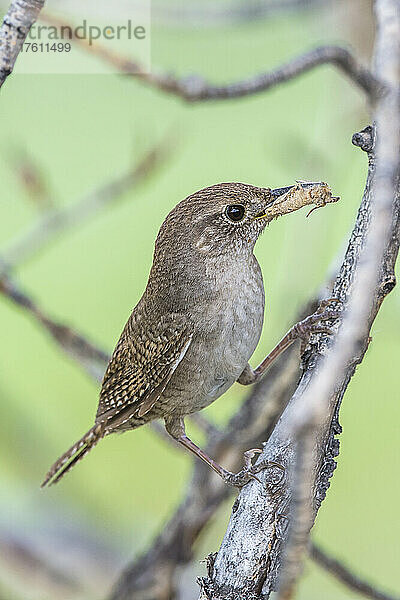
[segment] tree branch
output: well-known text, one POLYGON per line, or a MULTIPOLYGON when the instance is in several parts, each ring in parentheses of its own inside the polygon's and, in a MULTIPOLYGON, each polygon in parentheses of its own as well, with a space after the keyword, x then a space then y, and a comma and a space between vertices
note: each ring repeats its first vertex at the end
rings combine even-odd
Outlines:
MULTIPOLYGON (((296 57, 275 69, 232 83, 221 85, 215 85, 196 75, 180 78, 168 73, 154 71, 149 73, 137 62, 114 52, 97 42, 90 45, 84 40, 75 37, 73 41, 85 51, 97 56, 123 74, 134 77, 153 87, 165 92, 175 95, 186 101, 191 102, 232 99, 247 96, 266 91, 275 86, 293 79, 304 73, 324 64, 331 64, 344 73, 373 101, 379 92, 380 86, 371 72, 359 62, 357 58, 347 49, 339 46, 321 46, 296 57)), ((68 25, 65 21, 43 12, 41 16, 42 21, 59 27, 68 25)))
POLYGON ((25 190, 28 197, 32 202, 41 212, 45 212, 55 207, 54 198, 50 191, 44 174, 28 152, 19 150, 11 158, 11 162, 21 186, 25 190))
POLYGON ((394 285, 394 263, 399 247, 399 196, 398 181, 400 169, 400 13, 398 0, 376 0, 375 7, 377 30, 375 53, 375 63, 376 75, 384 85, 386 91, 377 100, 375 109, 376 129, 377 133, 374 170, 371 186, 369 213, 357 259, 352 270, 352 277, 346 285, 346 278, 339 276, 333 294, 347 304, 342 324, 332 348, 324 359, 316 364, 315 375, 301 390, 295 411, 292 417, 292 433, 297 444, 297 452, 295 458, 295 478, 288 545, 285 549, 285 563, 280 578, 278 600, 289 600, 293 598, 307 548, 309 533, 315 519, 319 504, 316 497, 320 476, 321 447, 326 439, 330 421, 325 418, 327 414, 333 415, 334 402, 342 397, 357 364, 361 361, 368 346, 370 329, 384 297, 382 286, 387 287, 386 277, 389 266, 389 278, 394 285))
POLYGON ((53 339, 62 349, 65 352, 75 360, 97 381, 101 381, 106 366, 109 359, 109 355, 89 341, 82 335, 76 332, 68 326, 58 322, 49 317, 37 304, 34 300, 20 289, 15 282, 8 276, 0 274, 0 293, 7 297, 15 304, 29 313, 50 335, 53 339))
POLYGON ((0 28, 0 89, 6 79, 12 72, 18 55, 30 29, 35 22, 40 12, 44 5, 44 0, 13 0, 11 4, 0 28))
POLYGON ((357 593, 373 600, 399 600, 399 597, 395 597, 385 593, 377 589, 369 583, 355 575, 351 570, 338 560, 330 556, 318 546, 314 544, 311 544, 310 551, 310 557, 320 566, 346 586, 357 593))

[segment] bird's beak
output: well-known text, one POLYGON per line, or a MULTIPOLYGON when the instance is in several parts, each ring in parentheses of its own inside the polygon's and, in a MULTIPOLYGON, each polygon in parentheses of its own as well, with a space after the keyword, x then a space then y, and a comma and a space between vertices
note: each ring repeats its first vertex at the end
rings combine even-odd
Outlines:
POLYGON ((273 190, 268 190, 271 200, 265 205, 265 209, 262 213, 256 216, 255 219, 259 219, 263 218, 267 216, 265 210, 269 208, 283 199, 288 192, 299 185, 301 183, 301 187, 306 189, 321 184, 321 182, 305 182, 301 181, 301 182, 296 182, 296 184, 290 186, 272 189, 273 190))
POLYGON ((293 185, 285 187, 277 188, 271 190, 271 195, 273 198, 271 201, 268 205, 269 206, 273 204, 278 198, 284 195, 288 192, 294 187, 296 187, 293 185))

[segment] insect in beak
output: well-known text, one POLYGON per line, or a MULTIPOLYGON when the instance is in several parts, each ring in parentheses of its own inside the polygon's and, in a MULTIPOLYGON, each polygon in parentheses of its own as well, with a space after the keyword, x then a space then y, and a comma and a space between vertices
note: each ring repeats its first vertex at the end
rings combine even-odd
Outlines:
POLYGON ((255 216, 254 220, 265 218, 268 214, 264 211, 269 208, 276 203, 279 204, 279 201, 283 200, 287 193, 294 188, 299 186, 300 183, 301 187, 307 189, 321 184, 321 182, 316 182, 296 181, 295 185, 285 187, 277 188, 268 191, 271 199, 266 205, 263 212, 255 216))

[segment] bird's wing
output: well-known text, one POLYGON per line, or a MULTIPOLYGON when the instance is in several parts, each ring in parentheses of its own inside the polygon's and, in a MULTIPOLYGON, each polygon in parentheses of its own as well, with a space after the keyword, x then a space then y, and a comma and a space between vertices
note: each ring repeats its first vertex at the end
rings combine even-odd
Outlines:
POLYGON ((137 318, 134 312, 125 327, 107 368, 103 381, 98 409, 95 422, 105 422, 114 428, 133 417, 143 417, 153 406, 164 390, 176 368, 189 348, 192 337, 192 330, 183 316, 174 314, 165 315, 155 325, 149 325, 149 319, 137 318))

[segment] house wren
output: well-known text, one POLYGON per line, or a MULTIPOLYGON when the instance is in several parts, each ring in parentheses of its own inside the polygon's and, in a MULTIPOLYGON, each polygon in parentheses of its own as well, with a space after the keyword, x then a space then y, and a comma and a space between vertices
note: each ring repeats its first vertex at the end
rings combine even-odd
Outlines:
POLYGON ((167 216, 161 227, 156 240, 153 262, 145 291, 126 324, 105 372, 94 426, 52 466, 42 485, 56 482, 106 435, 136 428, 155 419, 164 419, 167 432, 181 444, 207 463, 228 483, 241 486, 254 476, 255 471, 249 459, 255 451, 248 451, 246 466, 237 474, 229 472, 204 453, 185 434, 184 417, 205 408, 225 392, 236 381, 245 385, 253 383, 260 378, 274 359, 297 338, 306 339, 311 333, 325 329, 322 322, 332 317, 332 313, 321 310, 295 325, 259 366, 253 371, 248 362, 258 343, 262 330, 264 311, 264 286, 260 267, 253 253, 254 245, 270 220, 308 204, 319 206, 335 200, 326 184, 305 183, 274 190, 238 183, 223 183, 200 190, 179 203, 167 216))

